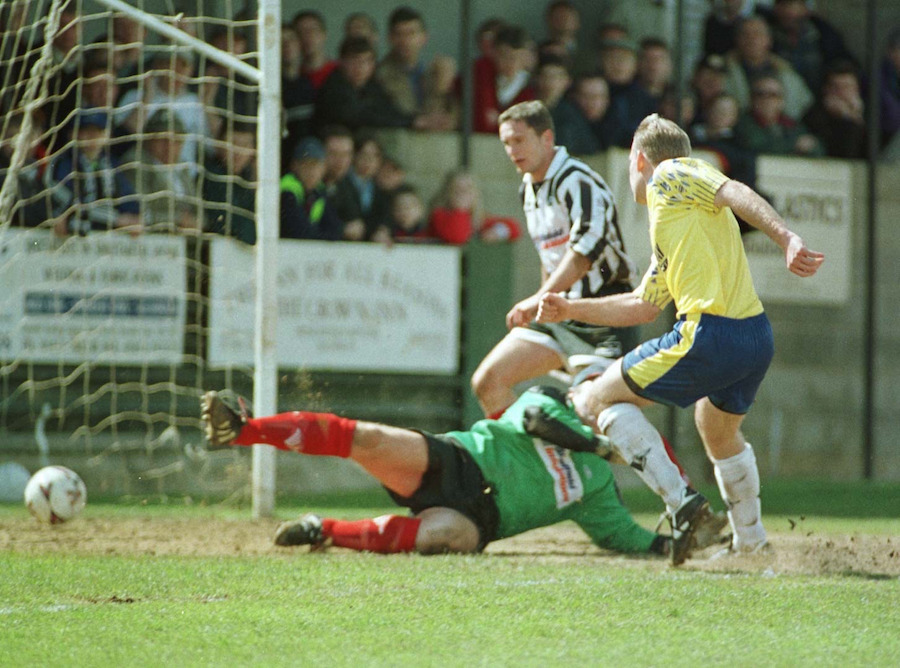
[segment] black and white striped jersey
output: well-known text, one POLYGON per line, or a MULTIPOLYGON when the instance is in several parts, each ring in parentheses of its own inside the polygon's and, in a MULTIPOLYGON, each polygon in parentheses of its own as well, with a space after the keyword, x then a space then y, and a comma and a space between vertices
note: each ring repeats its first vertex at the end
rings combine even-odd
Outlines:
POLYGON ((632 288, 636 278, 636 267, 626 254, 618 223, 616 209, 612 193, 602 177, 581 161, 570 157, 564 147, 556 147, 556 153, 542 182, 534 184, 532 174, 525 174, 520 192, 528 229, 538 251, 544 269, 548 274, 557 269, 568 247, 591 260, 592 265, 587 274, 566 292, 568 298, 594 297, 613 292, 622 292, 632 288))

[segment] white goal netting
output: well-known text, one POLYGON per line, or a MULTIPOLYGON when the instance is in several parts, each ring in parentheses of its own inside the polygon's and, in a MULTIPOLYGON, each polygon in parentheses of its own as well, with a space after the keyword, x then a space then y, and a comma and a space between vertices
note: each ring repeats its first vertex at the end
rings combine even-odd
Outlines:
MULTIPOLYGON (((206 363, 210 245, 226 236, 248 245, 255 243, 256 139, 258 85, 193 48, 149 29, 122 12, 91 0, 3 0, 0 4, 0 292, 0 461, 18 461, 33 471, 45 459, 77 468, 96 496, 242 498, 249 492, 250 459, 244 452, 199 452, 198 399, 204 389, 230 387, 246 395, 252 391, 251 370, 244 368, 211 369, 206 363)), ((192 2, 193 14, 173 0, 128 0, 130 5, 199 40, 252 65, 257 59, 257 19, 244 13, 243 1, 192 2)))

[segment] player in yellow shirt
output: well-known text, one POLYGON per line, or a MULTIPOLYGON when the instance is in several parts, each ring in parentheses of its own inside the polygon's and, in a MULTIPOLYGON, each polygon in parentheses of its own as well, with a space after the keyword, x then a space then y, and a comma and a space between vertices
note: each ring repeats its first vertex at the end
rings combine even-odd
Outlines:
POLYGON ((808 248, 767 202, 749 187, 729 179, 704 161, 690 158, 691 148, 687 134, 674 123, 655 114, 645 118, 635 133, 629 161, 629 178, 636 203, 648 205, 653 260, 639 287, 634 292, 596 299, 568 300, 554 293, 542 296, 537 322, 553 322, 569 319, 615 327, 631 326, 652 321, 672 299, 675 303, 678 319, 672 331, 639 346, 618 361, 593 384, 585 384, 574 400, 582 417, 592 419, 649 486, 665 500, 674 531, 684 549, 672 559, 677 563, 690 555, 692 533, 711 517, 706 500, 685 484, 665 454, 661 438, 639 409, 657 403, 687 407, 695 403, 695 421, 725 502, 733 532, 729 553, 753 553, 767 548, 766 533, 761 522, 758 472, 755 455, 739 430, 774 354, 772 331, 752 282, 735 214, 770 237, 784 251, 788 270, 804 278, 816 273, 825 256, 808 248))

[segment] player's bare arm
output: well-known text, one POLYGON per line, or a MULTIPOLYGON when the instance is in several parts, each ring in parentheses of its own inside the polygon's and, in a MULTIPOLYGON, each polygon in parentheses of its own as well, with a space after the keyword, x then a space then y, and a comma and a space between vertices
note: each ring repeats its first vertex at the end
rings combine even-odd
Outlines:
POLYGON ((568 320, 614 327, 625 327, 648 323, 656 319, 662 310, 658 306, 644 300, 637 292, 626 293, 599 298, 591 298, 570 300, 558 294, 548 292, 541 297, 536 320, 540 323, 550 323, 568 320))
POLYGON ((543 295, 552 292, 562 292, 567 290, 590 270, 592 264, 589 259, 573 250, 569 249, 556 269, 545 278, 538 292, 516 304, 507 315, 506 321, 508 328, 525 325, 536 317, 540 300, 543 295))
POLYGON ((814 275, 824 260, 824 254, 807 248, 801 237, 788 229, 781 217, 767 201, 745 184, 730 179, 720 187, 716 195, 715 205, 719 207, 730 207, 733 212, 754 227, 763 232, 779 245, 785 253, 787 267, 793 273, 804 278, 814 275))

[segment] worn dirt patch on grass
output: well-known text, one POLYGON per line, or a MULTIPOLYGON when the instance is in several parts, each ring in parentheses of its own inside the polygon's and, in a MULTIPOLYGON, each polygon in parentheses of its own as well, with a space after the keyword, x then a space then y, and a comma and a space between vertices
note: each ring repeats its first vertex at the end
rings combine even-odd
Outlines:
MULTIPOLYGON (((97 518, 85 517, 66 525, 52 526, 39 525, 30 518, 7 520, 0 527, 0 551, 33 554, 64 552, 89 555, 260 556, 303 557, 306 548, 278 548, 272 544, 272 536, 279 520, 251 520, 211 518, 97 518)), ((722 573, 751 573, 767 575, 835 575, 875 579, 900 578, 900 537, 880 535, 808 535, 789 533, 777 533, 769 536, 775 552, 771 555, 709 560, 716 548, 710 548, 684 564, 683 569, 722 573)), ((489 557, 554 563, 580 561, 593 568, 613 564, 657 571, 670 568, 664 560, 650 557, 631 557, 611 553, 595 548, 578 528, 570 523, 533 531, 488 545, 486 553, 489 557)), ((330 552, 338 556, 348 551, 332 548, 330 552)))

